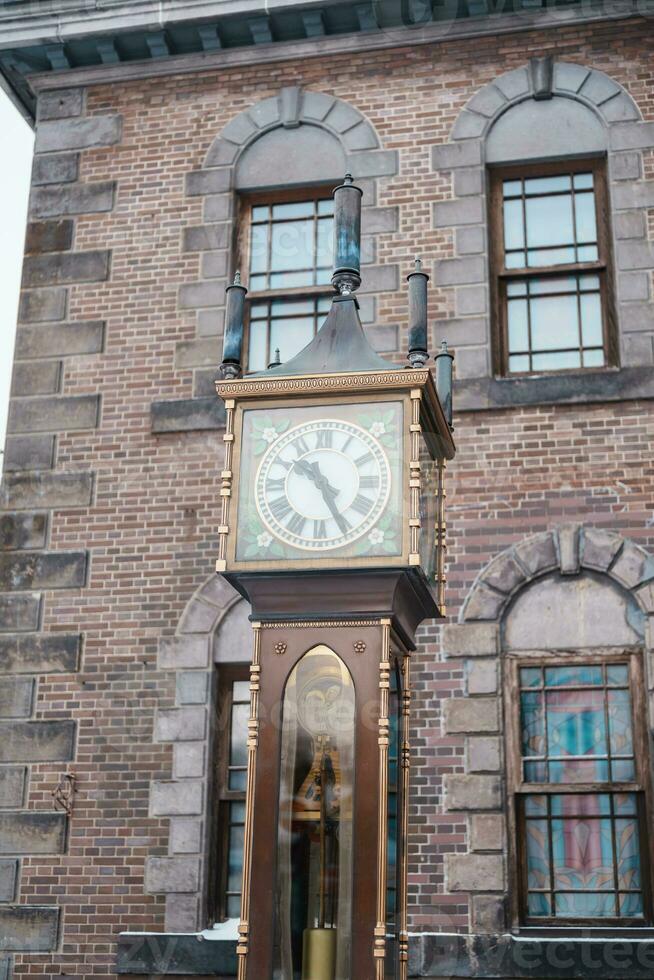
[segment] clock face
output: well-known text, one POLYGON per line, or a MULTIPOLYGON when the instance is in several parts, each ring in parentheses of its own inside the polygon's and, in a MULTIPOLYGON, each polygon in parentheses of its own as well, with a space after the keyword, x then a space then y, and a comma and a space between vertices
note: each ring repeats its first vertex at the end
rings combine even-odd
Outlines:
POLYGON ((360 558, 389 558, 403 554, 404 528, 408 535, 408 514, 404 514, 404 402, 391 401, 292 405, 243 409, 239 433, 238 480, 233 560, 258 565, 274 560, 278 567, 285 563, 312 562, 321 558, 337 561, 360 558))
POLYGON ((373 527, 386 507, 390 491, 391 473, 386 451, 374 436, 359 425, 342 419, 321 418, 291 427, 265 453, 258 469, 255 494, 256 505, 263 523, 279 540, 304 550, 322 552, 340 548, 358 539, 373 527))

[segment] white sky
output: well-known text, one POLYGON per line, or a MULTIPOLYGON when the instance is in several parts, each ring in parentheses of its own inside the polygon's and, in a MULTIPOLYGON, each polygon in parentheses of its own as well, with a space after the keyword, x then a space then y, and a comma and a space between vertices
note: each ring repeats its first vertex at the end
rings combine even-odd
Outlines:
POLYGON ((4 446, 7 410, 11 373, 27 209, 33 147, 33 136, 32 131, 2 89, 0 89, 0 132, 2 136, 2 146, 0 150, 0 449, 4 446))

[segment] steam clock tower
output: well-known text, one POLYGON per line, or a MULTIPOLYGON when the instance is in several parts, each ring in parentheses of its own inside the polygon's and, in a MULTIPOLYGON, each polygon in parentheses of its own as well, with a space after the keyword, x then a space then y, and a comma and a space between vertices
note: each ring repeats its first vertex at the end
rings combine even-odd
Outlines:
POLYGON ((254 630, 242 903, 238 950, 238 980, 401 980, 407 976, 407 826, 409 771, 410 658, 416 628, 424 619, 443 616, 444 561, 443 476, 445 463, 455 452, 451 431, 451 356, 445 348, 437 357, 437 388, 427 364, 427 276, 418 268, 409 276, 410 320, 409 365, 396 366, 378 356, 367 343, 358 315, 360 192, 349 176, 335 192, 335 295, 329 315, 312 342, 291 361, 243 378, 240 369, 245 288, 237 281, 229 289, 223 364, 217 390, 226 407, 226 453, 221 490, 223 505, 217 568, 251 603, 254 630))

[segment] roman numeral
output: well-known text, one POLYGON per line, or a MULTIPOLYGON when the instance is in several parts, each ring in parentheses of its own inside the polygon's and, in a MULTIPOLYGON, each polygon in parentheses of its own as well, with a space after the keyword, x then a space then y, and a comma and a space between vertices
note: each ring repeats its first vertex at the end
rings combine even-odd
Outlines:
POLYGON ((292 533, 296 535, 301 536, 306 520, 303 516, 295 512, 287 524, 287 529, 292 533))
POLYGON ((358 494, 350 506, 354 510, 358 513, 363 515, 367 514, 371 507, 372 501, 360 494, 358 494))
POLYGON ((326 538, 326 521, 322 520, 314 520, 313 527, 313 538, 317 540, 324 539, 326 538))
POLYGON ((378 489, 379 485, 379 477, 376 475, 365 475, 360 477, 359 483, 360 489, 378 489))
POLYGON ((360 467, 372 461, 373 461, 373 455, 369 452, 368 452, 355 459, 355 464, 360 467))
POLYGON ((284 490, 285 484, 284 478, 271 478, 269 477, 266 483, 266 490, 269 492, 276 491, 280 491, 284 490))
POLYGON ((327 449, 332 448, 333 442, 333 431, 330 429, 323 429, 317 431, 317 436, 316 449, 327 449))
POLYGON ((346 439, 341 448, 341 451, 344 452, 348 449, 347 448, 351 442, 353 437, 349 434, 346 439))
POLYGON ((282 495, 270 503, 270 511, 275 518, 280 521, 284 519, 291 511, 291 505, 286 496, 282 495))
POLYGON ((294 440, 293 445, 296 450, 298 457, 305 454, 309 452, 309 447, 301 435, 294 440))

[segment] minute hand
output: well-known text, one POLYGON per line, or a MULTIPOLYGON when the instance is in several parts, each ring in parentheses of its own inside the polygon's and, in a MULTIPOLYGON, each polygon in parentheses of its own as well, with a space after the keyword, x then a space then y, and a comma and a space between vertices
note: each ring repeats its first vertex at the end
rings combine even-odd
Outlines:
POLYGON ((347 534, 349 529, 349 525, 339 511, 335 504, 335 498, 338 494, 321 473, 315 481, 317 488, 319 489, 324 500, 342 534, 347 534))

